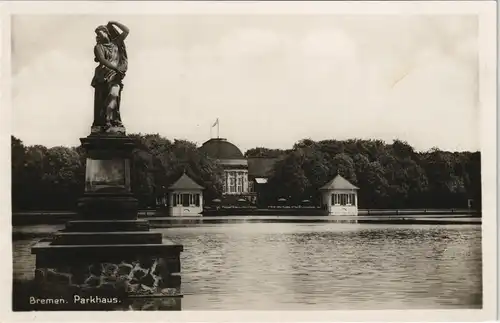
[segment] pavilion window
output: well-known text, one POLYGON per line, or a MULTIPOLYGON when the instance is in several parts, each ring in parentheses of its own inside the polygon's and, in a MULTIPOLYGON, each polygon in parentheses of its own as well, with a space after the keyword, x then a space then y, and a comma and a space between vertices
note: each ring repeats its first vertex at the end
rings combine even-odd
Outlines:
POLYGON ((198 207, 200 206, 200 194, 195 194, 194 197, 195 202, 195 206, 198 207))
POLYGON ((182 194, 182 206, 185 207, 189 207, 190 205, 190 196, 192 195, 188 194, 182 194))
POLYGON ((332 200, 332 204, 335 205, 340 205, 341 203, 341 195, 336 193, 332 195, 333 199, 332 200))
POLYGON ((332 193, 330 199, 331 197, 331 203, 332 205, 351 206, 356 206, 356 194, 350 193, 332 193))

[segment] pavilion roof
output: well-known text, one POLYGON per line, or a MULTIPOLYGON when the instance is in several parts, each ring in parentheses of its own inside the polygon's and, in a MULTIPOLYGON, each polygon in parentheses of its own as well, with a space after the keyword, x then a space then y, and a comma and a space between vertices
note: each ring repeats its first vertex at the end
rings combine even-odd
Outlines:
POLYGON ((198 184, 193 180, 185 173, 184 173, 177 181, 168 188, 171 190, 202 190, 205 188, 198 184))
POLYGON ((347 190, 360 189, 349 182, 349 181, 344 178, 340 175, 338 175, 322 187, 319 189, 324 190, 347 190))

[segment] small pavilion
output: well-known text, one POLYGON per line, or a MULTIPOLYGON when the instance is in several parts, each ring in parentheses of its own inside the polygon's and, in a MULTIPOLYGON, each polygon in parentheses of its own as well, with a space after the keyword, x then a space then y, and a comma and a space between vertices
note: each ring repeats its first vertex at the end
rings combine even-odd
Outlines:
POLYGON ((320 188, 323 206, 327 211, 328 215, 351 215, 358 216, 358 203, 357 192, 359 188, 355 186, 338 174, 336 177, 320 188))
POLYGON ((176 181, 176 182, 169 187, 169 214, 172 216, 201 216, 203 209, 203 187, 198 184, 185 173, 176 181))

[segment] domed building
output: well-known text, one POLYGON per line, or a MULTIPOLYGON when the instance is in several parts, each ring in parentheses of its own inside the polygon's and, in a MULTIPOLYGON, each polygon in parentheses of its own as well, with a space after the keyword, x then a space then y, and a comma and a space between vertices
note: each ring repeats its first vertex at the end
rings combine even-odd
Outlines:
POLYGON ((230 142, 223 138, 212 138, 204 143, 199 149, 210 158, 215 159, 224 170, 223 187, 223 195, 240 195, 251 198, 252 194, 250 194, 251 186, 249 190, 248 171, 248 162, 239 148, 230 142))
POLYGON ((263 201, 264 191, 274 166, 278 158, 270 158, 258 157, 246 158, 238 147, 224 138, 212 138, 204 143, 199 149, 203 152, 210 158, 215 159, 224 170, 223 187, 223 204, 228 205, 232 205, 247 201, 253 204, 259 203, 259 201, 263 201))
POLYGON ((202 145, 199 149, 210 157, 215 158, 222 160, 246 160, 243 154, 239 148, 224 138, 211 138, 211 139, 202 144, 202 145))

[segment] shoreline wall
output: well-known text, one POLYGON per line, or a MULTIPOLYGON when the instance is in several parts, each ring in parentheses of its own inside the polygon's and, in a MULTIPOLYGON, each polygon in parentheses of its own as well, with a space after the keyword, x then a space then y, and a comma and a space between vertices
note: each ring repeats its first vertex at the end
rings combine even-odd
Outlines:
MULTIPOLYGON (((325 211, 318 208, 283 208, 262 209, 240 208, 222 208, 218 210, 206 210, 202 213, 204 217, 211 216, 270 216, 275 215, 298 216, 326 216, 325 211)), ((32 225, 55 224, 63 224, 70 220, 77 219, 77 213, 69 211, 65 212, 61 211, 41 211, 39 212, 16 212, 12 213, 12 226, 32 225)), ((449 215, 449 217, 464 215, 471 215, 471 217, 481 217, 481 212, 475 210, 459 209, 408 209, 392 210, 360 209, 358 215, 363 216, 371 215, 375 216, 380 215, 392 216, 411 215, 449 215)), ((139 212, 139 217, 147 219, 149 218, 168 217, 166 212, 159 210, 144 210, 139 212)))

